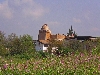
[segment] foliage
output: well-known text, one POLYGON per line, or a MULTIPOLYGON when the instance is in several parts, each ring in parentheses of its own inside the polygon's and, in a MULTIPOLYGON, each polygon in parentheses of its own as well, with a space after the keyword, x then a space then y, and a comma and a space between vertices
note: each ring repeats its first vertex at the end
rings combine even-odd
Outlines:
POLYGON ((45 58, 43 57, 39 59, 38 60, 38 56, 34 58, 32 58, 28 60, 24 59, 26 60, 21 59, 22 60, 24 61, 20 61, 20 58, 19 59, 15 59, 15 57, 12 57, 8 59, 1 57, 0 60, 0 74, 5 75, 11 74, 12 75, 12 74, 17 75, 25 75, 23 74, 28 75, 95 75, 93 74, 98 75, 100 74, 100 55, 96 54, 88 53, 87 54, 83 52, 83 53, 81 52, 76 53, 78 54, 69 54, 66 56, 67 55, 63 56, 53 56, 45 58))
POLYGON ((69 33, 68 31, 67 36, 73 36, 71 35, 77 36, 77 35, 74 30, 74 33, 73 30, 72 25, 70 30, 69 28, 69 33))
POLYGON ((4 32, 1 32, 0 30, 0 55, 2 55, 3 56, 8 54, 9 52, 7 48, 6 47, 6 38, 4 32))
POLYGON ((62 41, 51 39, 50 41, 49 39, 49 43, 48 52, 51 53, 54 51, 53 50, 55 51, 53 52, 55 52, 60 48, 62 48, 63 44, 63 41, 62 41), (52 49, 55 48, 55 49, 56 50, 52 49))
POLYGON ((23 54, 28 53, 32 53, 30 52, 34 53, 35 51, 33 41, 31 36, 27 34, 28 35, 24 35, 19 37, 15 34, 13 33, 9 35, 7 36, 9 37, 5 37, 5 36, 4 32, 1 32, 0 30, 0 54, 1 56, 5 56, 11 54, 9 55, 21 54, 25 53, 23 54))
POLYGON ((34 58, 41 59, 42 58, 47 58, 51 56, 51 54, 47 52, 39 51, 35 52, 35 53, 33 57, 34 58), (38 58, 37 57, 38 55, 38 58))
POLYGON ((88 51, 86 52, 91 52, 93 48, 94 49, 97 45, 97 41, 88 41, 90 40, 86 41, 80 41, 73 39, 75 40, 70 40, 64 41, 63 46, 62 44, 62 49, 58 49, 60 50, 70 52, 76 52, 77 51, 81 52, 88 51), (67 51, 66 49, 67 47, 67 51))
POLYGON ((91 50, 93 54, 100 54, 100 38, 98 38, 95 42, 94 41, 95 45, 93 49, 91 50))
POLYGON ((29 53, 27 52, 31 53, 29 52, 34 51, 34 46, 32 38, 30 35, 22 35, 24 36, 20 37, 21 45, 21 47, 23 51, 24 52, 29 53))
POLYGON ((10 34, 8 38, 9 44, 8 42, 8 47, 10 50, 10 54, 12 55, 16 54, 29 53, 32 51, 33 53, 34 49, 34 46, 33 41, 30 35, 25 35, 21 36, 18 38, 15 34, 11 34, 11 36, 10 34))
POLYGON ((93 74, 98 75, 100 74, 100 39, 98 38, 97 40, 93 41, 84 41, 71 40, 63 41, 51 40, 50 43, 50 53, 45 53, 41 51, 36 52, 34 48, 33 42, 31 37, 29 36, 31 35, 25 35, 18 37, 17 38, 16 34, 12 34, 7 37, 4 36, 4 33, 0 32, 0 75, 35 75, 95 75, 93 74), (52 47, 57 47, 56 54, 59 53, 59 55, 50 55, 52 47), (5 57, 3 56, 8 54, 8 53, 12 54, 5 57))
POLYGON ((16 34, 13 34, 12 32, 12 34, 8 36, 8 47, 10 51, 11 56, 12 55, 16 54, 20 54, 21 52, 20 46, 21 44, 20 40, 17 35, 16 37, 16 34))

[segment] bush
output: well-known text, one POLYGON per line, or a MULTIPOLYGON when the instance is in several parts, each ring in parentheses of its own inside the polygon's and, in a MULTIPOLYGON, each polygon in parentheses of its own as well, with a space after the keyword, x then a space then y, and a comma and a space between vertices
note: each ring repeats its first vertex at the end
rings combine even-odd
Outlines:
POLYGON ((14 55, 15 58, 28 60, 32 58, 33 58, 33 54, 25 53, 21 54, 14 55))
POLYGON ((1 56, 5 56, 9 54, 9 50, 3 46, 1 44, 0 46, 0 54, 1 56))
POLYGON ((29 35, 25 35, 21 36, 18 38, 19 37, 15 35, 17 34, 12 34, 8 36, 8 47, 10 50, 10 54, 13 55, 17 54, 30 53, 35 51, 33 41, 31 36, 29 35))
POLYGON ((6 38, 4 32, 1 32, 0 30, 0 55, 3 56, 8 55, 9 51, 7 48, 6 44, 7 42, 6 43, 6 38))

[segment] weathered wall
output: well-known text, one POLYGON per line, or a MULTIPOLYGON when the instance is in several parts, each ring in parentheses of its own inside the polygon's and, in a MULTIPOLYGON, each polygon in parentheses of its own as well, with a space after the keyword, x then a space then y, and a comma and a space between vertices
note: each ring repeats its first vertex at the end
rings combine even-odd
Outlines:
POLYGON ((50 39, 50 37, 51 33, 44 30, 39 30, 38 40, 45 40, 50 39))
POLYGON ((58 40, 62 40, 65 39, 66 36, 64 35, 58 34, 57 37, 58 40))
POLYGON ((51 39, 61 40, 65 39, 66 36, 65 35, 57 34, 55 35, 51 35, 51 39))
POLYGON ((45 32, 40 30, 39 31, 38 40, 45 40, 45 32))

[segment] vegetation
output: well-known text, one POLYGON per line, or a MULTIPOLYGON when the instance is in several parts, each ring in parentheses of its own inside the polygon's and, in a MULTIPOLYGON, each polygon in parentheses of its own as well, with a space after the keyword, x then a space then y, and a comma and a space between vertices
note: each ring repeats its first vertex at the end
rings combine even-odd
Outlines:
POLYGON ((5 37, 3 32, 0 32, 0 54, 1 56, 12 55, 20 54, 27 53, 35 52, 33 41, 31 36, 29 35, 25 35, 19 37, 15 35, 17 34, 12 33, 11 35, 8 35, 8 37, 5 37))
POLYGON ((98 75, 100 74, 100 39, 98 38, 97 40, 93 41, 87 41, 81 42, 76 40, 62 41, 51 40, 50 44, 49 53, 40 51, 35 51, 33 41, 31 36, 29 35, 24 35, 19 37, 15 35, 17 34, 12 33, 12 34, 6 37, 4 33, 5 32, 0 32, 0 75, 95 75, 93 74, 98 75), (53 47, 56 46, 57 48, 57 49, 53 56, 52 54, 51 49, 53 47))
POLYGON ((71 35, 77 36, 76 32, 74 31, 73 30, 72 25, 70 30, 69 28, 69 32, 66 34, 69 36, 73 36, 71 35))
POLYGON ((92 53, 84 53, 78 52, 76 53, 70 53, 67 55, 63 56, 59 56, 51 55, 47 57, 38 58, 40 57, 36 56, 36 58, 38 59, 36 59, 33 57, 32 57, 28 60, 24 59, 16 58, 13 56, 8 59, 8 57, 6 58, 0 57, 0 74, 5 75, 6 73, 6 75, 10 74, 13 75, 11 74, 18 75, 25 75, 23 74, 28 75, 94 75, 92 74, 99 75, 100 73, 100 54, 95 54, 91 52, 92 53))

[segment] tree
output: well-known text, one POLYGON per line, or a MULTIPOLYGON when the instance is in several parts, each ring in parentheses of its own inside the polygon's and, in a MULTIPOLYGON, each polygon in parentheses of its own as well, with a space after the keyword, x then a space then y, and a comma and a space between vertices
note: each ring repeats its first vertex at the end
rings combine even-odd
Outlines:
POLYGON ((73 29, 71 24, 71 30, 73 33, 73 29))
POLYGON ((0 32, 0 55, 2 55, 3 56, 8 54, 9 52, 6 46, 6 40, 5 33, 1 31, 0 32))
POLYGON ((31 36, 29 35, 24 35, 19 37, 15 35, 17 34, 12 33, 12 34, 8 36, 8 47, 10 51, 11 56, 12 55, 16 54, 29 53, 30 51, 30 53, 35 51, 33 41, 31 36))
POLYGON ((71 24, 71 29, 69 29, 69 33, 68 31, 67 36, 73 36, 71 35, 77 36, 77 33, 76 35, 75 30, 73 33, 73 29, 71 24))
POLYGON ((7 46, 9 50, 11 55, 18 54, 22 53, 21 52, 20 45, 21 45, 20 38, 19 40, 18 35, 17 37, 15 33, 10 34, 12 35, 8 35, 7 42, 8 42, 7 46))
POLYGON ((23 51, 23 52, 27 53, 28 52, 32 52, 30 51, 34 52, 35 51, 33 41, 31 36, 27 34, 28 35, 22 35, 24 36, 20 37, 21 44, 21 48, 23 51))

